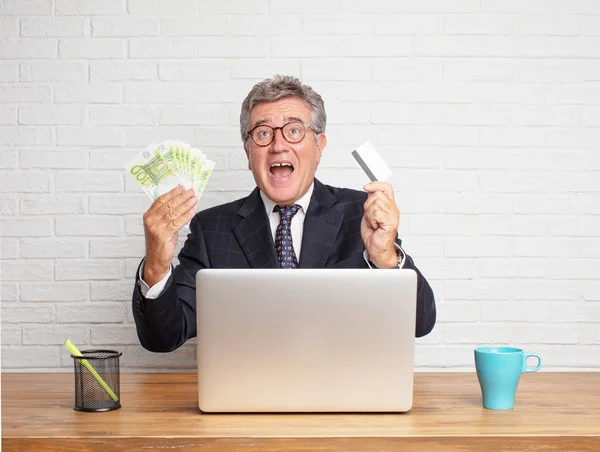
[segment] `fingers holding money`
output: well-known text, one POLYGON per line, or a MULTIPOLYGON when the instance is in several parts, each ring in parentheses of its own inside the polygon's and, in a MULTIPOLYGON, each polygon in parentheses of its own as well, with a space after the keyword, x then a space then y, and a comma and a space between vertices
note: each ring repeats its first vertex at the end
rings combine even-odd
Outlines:
POLYGON ((169 222, 169 228, 171 232, 177 232, 183 225, 188 223, 195 216, 196 212, 197 197, 192 193, 191 197, 184 200, 178 205, 167 210, 163 218, 169 222))
POLYGON ((198 200, 193 189, 189 189, 161 203, 161 207, 159 207, 159 211, 167 221, 171 222, 187 214, 190 209, 194 208, 198 200))
POLYGON ((193 189, 186 190, 183 186, 179 186, 157 198, 146 213, 145 220, 147 217, 150 223, 160 222, 164 217, 167 223, 187 212, 188 209, 196 205, 198 200, 193 189))
POLYGON ((174 232, 178 231, 183 225, 189 223, 196 214, 195 206, 193 207, 178 217, 174 218, 170 223, 171 229, 174 232))
POLYGON ((152 205, 150 209, 155 209, 157 210, 166 208, 169 209, 175 204, 181 203, 181 199, 186 197, 186 191, 184 186, 178 184, 178 186, 158 197, 152 205))
POLYGON ((167 273, 173 259, 177 243, 178 231, 193 218, 196 213, 195 208, 198 200, 193 189, 187 190, 182 186, 178 186, 156 199, 150 208, 144 215, 144 225, 146 240, 146 258, 144 272, 144 279, 148 285, 159 281, 167 273))

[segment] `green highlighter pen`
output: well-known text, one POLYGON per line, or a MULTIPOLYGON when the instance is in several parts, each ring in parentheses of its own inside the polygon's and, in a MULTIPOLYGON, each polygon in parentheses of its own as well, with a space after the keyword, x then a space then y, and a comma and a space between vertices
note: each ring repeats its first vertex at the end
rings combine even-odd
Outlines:
MULTIPOLYGON (((80 362, 89 372, 112 399, 115 403, 119 401, 119 399, 117 396, 108 385, 97 372, 89 362, 85 359, 81 359, 80 362)), ((74 357, 81 357, 83 356, 74 344, 68 338, 64 344, 74 357)))

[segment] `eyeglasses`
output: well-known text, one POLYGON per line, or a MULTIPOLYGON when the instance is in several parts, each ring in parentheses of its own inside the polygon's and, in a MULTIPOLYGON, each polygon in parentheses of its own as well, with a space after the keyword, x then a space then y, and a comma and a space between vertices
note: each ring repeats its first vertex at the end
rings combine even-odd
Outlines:
POLYGON ((259 125, 248 132, 248 136, 259 146, 263 147, 267 146, 273 142, 276 130, 280 129, 285 140, 290 143, 293 144, 297 143, 303 140, 306 134, 306 129, 311 129, 317 133, 318 133, 312 126, 303 124, 303 123, 296 121, 292 121, 280 127, 272 127, 268 125, 259 125))

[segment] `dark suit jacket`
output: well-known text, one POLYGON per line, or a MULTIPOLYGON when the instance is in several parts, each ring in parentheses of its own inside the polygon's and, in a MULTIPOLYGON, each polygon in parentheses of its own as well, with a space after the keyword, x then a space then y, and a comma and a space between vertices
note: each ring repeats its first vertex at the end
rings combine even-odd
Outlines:
MULTIPOLYGON (((178 257, 180 262, 171 275, 161 296, 149 301, 142 296, 137 278, 133 295, 133 312, 139 339, 144 348, 157 352, 168 352, 177 349, 188 339, 196 336, 196 325, 195 276, 198 270, 205 268, 279 268, 269 222, 258 188, 247 197, 199 212, 190 223, 190 233, 178 257)), ((359 191, 326 186, 315 179, 313 194, 305 218, 299 268, 368 268, 363 256, 365 248, 361 236, 360 229, 367 193, 359 191)), ((416 337, 429 334, 435 323, 436 313, 434 297, 431 287, 416 267, 412 259, 407 255, 404 267, 414 269, 418 276, 417 310, 416 317, 416 337)))

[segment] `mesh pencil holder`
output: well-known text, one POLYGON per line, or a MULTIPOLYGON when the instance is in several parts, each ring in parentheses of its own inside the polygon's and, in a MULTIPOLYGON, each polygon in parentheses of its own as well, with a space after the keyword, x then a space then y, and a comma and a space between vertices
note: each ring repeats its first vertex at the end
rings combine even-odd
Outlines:
POLYGON ((120 408, 120 381, 119 358, 123 353, 109 350, 86 350, 81 352, 81 356, 70 355, 74 361, 75 383, 75 398, 74 409, 78 411, 95 412, 110 411, 120 408))

